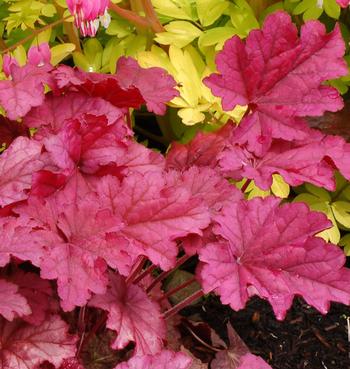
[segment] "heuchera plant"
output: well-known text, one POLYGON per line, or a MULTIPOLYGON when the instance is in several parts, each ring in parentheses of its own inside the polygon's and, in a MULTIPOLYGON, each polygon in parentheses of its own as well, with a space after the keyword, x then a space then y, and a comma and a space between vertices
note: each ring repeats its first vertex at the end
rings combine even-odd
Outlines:
MULTIPOLYGON (((146 105, 149 111, 159 114, 165 113, 165 103, 178 95, 174 80, 160 68, 142 69, 132 58, 120 58, 115 75, 88 73, 66 66, 51 67, 48 45, 31 48, 26 66, 19 66, 11 57, 4 60, 4 68, 9 79, 0 82, 0 102, 6 112, 5 126, 15 128, 2 131, 8 147, 0 157, 0 369, 85 368, 80 356, 82 347, 103 324, 115 334, 110 346, 115 350, 129 350, 131 341, 134 347, 116 369, 191 369, 209 367, 186 352, 174 352, 167 331, 176 329, 170 323, 178 311, 206 293, 214 292, 235 310, 242 309, 252 295, 269 300, 278 319, 283 319, 296 294, 323 313, 327 313, 331 301, 350 304, 350 270, 344 267, 345 257, 341 250, 315 235, 331 225, 323 214, 312 211, 303 203, 280 203, 280 199, 272 197, 247 201, 231 181, 245 179, 244 190, 252 179, 265 190, 270 187, 273 174, 278 173, 292 186, 308 182, 331 190, 335 188, 334 172, 337 168, 345 178, 350 179, 350 146, 341 137, 325 135, 309 127, 303 118, 341 109, 343 103, 336 90, 324 84, 326 80, 344 75, 348 72, 343 57, 345 47, 338 26, 329 34, 318 21, 306 22, 299 33, 285 12, 277 12, 267 18, 262 29, 252 31, 244 43, 237 36, 227 42, 217 58, 218 73, 211 75, 204 80, 216 96, 221 97, 224 109, 230 110, 237 105, 247 105, 247 112, 237 128, 230 122, 217 132, 197 135, 189 144, 173 144, 166 157, 134 141, 128 109, 146 105), (203 288, 172 307, 160 287, 166 275, 194 255, 198 255, 196 278, 203 288), (87 307, 99 317, 95 325, 82 324, 87 307), (68 324, 62 317, 75 309, 79 312, 79 321, 68 324), (20 130, 14 121, 20 119, 23 125, 20 130), (156 278, 152 272, 157 268, 162 269, 156 278)), ((217 354, 210 368, 262 369, 270 366, 251 353, 228 326, 230 345, 217 354)))

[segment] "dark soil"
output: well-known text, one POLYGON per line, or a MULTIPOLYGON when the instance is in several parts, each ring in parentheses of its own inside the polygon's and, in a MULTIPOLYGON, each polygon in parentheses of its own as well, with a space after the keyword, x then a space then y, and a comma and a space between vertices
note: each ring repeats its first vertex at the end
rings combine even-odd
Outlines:
POLYGON ((303 299, 295 299, 294 303, 284 321, 277 321, 269 304, 258 298, 253 298, 242 311, 236 312, 227 307, 221 305, 217 298, 209 298, 200 309, 201 318, 212 326, 224 338, 226 334, 226 325, 229 320, 233 326, 252 352, 257 355, 261 356, 275 369, 350 369, 350 344, 348 336, 348 324, 350 324, 350 307, 340 304, 332 304, 330 311, 326 316, 322 315, 305 303, 303 299))

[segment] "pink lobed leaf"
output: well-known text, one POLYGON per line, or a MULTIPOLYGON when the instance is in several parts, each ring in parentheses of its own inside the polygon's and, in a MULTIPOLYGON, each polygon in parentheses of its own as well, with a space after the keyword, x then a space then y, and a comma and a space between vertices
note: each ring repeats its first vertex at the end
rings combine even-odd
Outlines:
POLYGON ((302 27, 299 40, 296 26, 292 22, 290 16, 284 12, 276 12, 266 18, 262 30, 253 30, 247 38, 245 43, 236 36, 226 42, 223 50, 218 55, 216 61, 219 73, 207 77, 204 81, 214 94, 222 98, 222 102, 224 110, 230 110, 237 104, 248 105, 251 112, 241 123, 238 129, 242 143, 248 142, 248 149, 261 155, 265 148, 269 146, 272 137, 289 140, 298 139, 303 140, 307 135, 307 127, 304 122, 296 120, 296 117, 313 116, 322 115, 326 110, 335 111, 340 110, 344 104, 335 89, 322 85, 325 80, 339 77, 347 74, 347 68, 343 58, 345 47, 338 25, 331 33, 327 34, 324 25, 317 21, 308 21, 302 27))
POLYGON ((40 243, 40 239, 33 230, 35 223, 29 220, 25 217, 21 218, 9 217, 0 217, 0 266, 5 266, 9 263, 11 255, 25 261, 31 261, 35 266, 39 266, 43 252, 43 247, 40 243))
POLYGON ((216 132, 212 133, 205 133, 199 132, 188 144, 181 144, 176 142, 172 143, 171 147, 166 157, 166 164, 167 168, 172 169, 183 170, 188 169, 193 166, 200 166, 198 167, 208 166, 211 168, 215 168, 218 163, 218 154, 224 149, 229 137, 230 137, 232 130, 231 124, 227 124, 223 128, 216 132))
POLYGON ((10 323, 0 318, 0 361, 2 369, 35 369, 43 362, 48 361, 57 367, 59 367, 65 359, 74 356, 76 351, 76 338, 68 334, 68 327, 66 323, 57 316, 53 316, 39 326, 32 326, 19 320, 10 323))
POLYGON ((32 107, 40 106, 44 101, 44 85, 50 83, 50 77, 48 73, 52 67, 45 65, 40 67, 29 64, 22 67, 12 64, 10 68, 12 79, 0 81, 0 103, 6 111, 8 118, 14 120, 25 116, 32 107))
POLYGON ((125 362, 117 365, 115 369, 191 369, 191 358, 183 353, 176 353, 168 350, 164 350, 158 354, 152 356, 150 355, 140 356, 131 358, 128 362, 125 362))
POLYGON ((98 116, 105 115, 108 121, 108 125, 118 122, 120 130, 120 139, 127 135, 131 135, 131 132, 126 125, 127 124, 120 122, 123 115, 122 111, 108 102, 98 97, 90 97, 77 92, 69 92, 64 95, 55 96, 51 92, 45 96, 45 100, 43 104, 32 109, 24 118, 24 124, 29 127, 38 128, 46 127, 50 132, 55 134, 59 132, 67 120, 79 119, 82 115, 87 114, 98 116))
POLYGON ((175 89, 176 83, 172 76, 162 69, 157 67, 144 69, 140 67, 136 60, 129 57, 122 57, 118 59, 116 77, 120 85, 124 89, 128 89, 135 88, 139 90, 147 106, 148 110, 160 115, 164 114, 166 110, 164 103, 169 101, 180 94, 175 89))
POLYGON ((25 297, 18 292, 18 287, 17 285, 4 280, 0 279, 0 313, 6 320, 12 321, 15 317, 29 315, 32 311, 25 297))
POLYGON ((135 342, 135 355, 157 354, 163 347, 163 340, 166 336, 166 331, 165 322, 162 317, 159 305, 155 302, 151 301, 141 287, 131 284, 126 284, 125 278, 116 273, 115 275, 110 274, 110 285, 107 291, 104 295, 96 295, 90 300, 89 305, 103 309, 108 311, 107 327, 117 332, 117 338, 112 344, 112 348, 117 349, 122 349, 131 341, 135 342))
POLYGON ((33 273, 25 273, 18 269, 15 274, 10 277, 9 280, 17 285, 19 293, 24 297, 25 297, 31 309, 31 313, 21 318, 32 325, 41 325, 45 320, 50 312, 53 312, 53 307, 55 306, 53 298, 53 292, 51 287, 49 281, 41 279, 39 276, 33 273))
POLYGON ((107 263, 113 267, 118 263, 120 252, 115 243, 115 236, 110 239, 109 234, 113 234, 121 228, 120 218, 107 209, 101 208, 96 195, 87 188, 83 189, 84 181, 76 177, 72 177, 64 189, 57 192, 54 196, 41 200, 33 198, 19 211, 22 217, 28 218, 34 223, 32 232, 37 239, 39 244, 45 249, 40 261, 41 277, 45 279, 57 279, 58 287, 58 293, 61 299, 61 305, 64 310, 71 310, 76 306, 83 306, 91 296, 91 292, 104 293, 107 283, 107 277, 106 273, 107 263))
POLYGON ((44 164, 41 158, 42 145, 39 143, 24 137, 19 137, 14 140, 10 146, 0 157, 0 206, 5 206, 28 198, 26 190, 30 190, 33 173, 43 168, 44 164))
POLYGON ((213 231, 223 239, 211 244, 201 250, 199 258, 203 263, 200 272, 204 292, 215 291, 220 295, 221 301, 236 310, 242 309, 250 296, 256 294, 270 302, 278 319, 283 319, 292 302, 294 295, 302 295, 307 302, 323 313, 327 312, 331 300, 348 304, 350 300, 350 288, 346 281, 350 275, 350 270, 343 268, 344 260, 343 251, 313 235, 330 226, 329 222, 323 214, 310 211, 305 204, 286 204, 279 207, 279 200, 271 197, 264 199, 259 198, 230 204, 223 209, 222 214, 215 217, 217 224, 213 231))
MULTIPOLYGON (((237 180, 245 178, 252 179, 262 190, 268 190, 272 184, 272 175, 276 173, 280 174, 289 185, 297 186, 307 182, 331 190, 335 190, 334 169, 326 160, 329 155, 329 151, 327 147, 327 139, 323 139, 321 133, 319 140, 293 142, 289 142, 281 140, 273 140, 269 149, 261 158, 248 150, 245 146, 233 145, 228 146, 219 156, 220 161, 219 165, 225 175, 237 180)), ((345 158, 345 151, 343 155, 345 158)))
POLYGON ((203 229, 207 227, 210 221, 210 216, 206 204, 199 198, 194 197, 180 182, 175 186, 167 187, 164 176, 158 172, 151 172, 144 175, 136 173, 125 178, 120 185, 116 178, 108 177, 102 180, 98 190, 101 202, 107 206, 123 220, 124 224, 120 232, 130 243, 130 251, 134 256, 145 255, 155 264, 160 266, 164 270, 168 270, 175 265, 178 249, 175 239, 185 236, 190 233, 201 234, 203 229))
POLYGON ((148 108, 158 114, 164 114, 166 109, 165 103, 178 95, 178 91, 174 88, 176 84, 173 78, 160 68, 153 68, 147 69, 141 68, 132 58, 119 58, 120 71, 115 75, 111 75, 94 73, 88 73, 78 70, 74 70, 67 66, 61 66, 55 70, 52 74, 60 91, 79 91, 89 96, 100 97, 114 105, 120 108, 139 108, 142 104, 146 104, 148 108))

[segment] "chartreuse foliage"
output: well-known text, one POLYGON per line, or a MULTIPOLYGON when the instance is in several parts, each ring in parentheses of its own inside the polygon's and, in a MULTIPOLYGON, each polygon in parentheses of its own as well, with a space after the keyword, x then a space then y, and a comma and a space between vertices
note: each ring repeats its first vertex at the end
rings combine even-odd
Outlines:
MULTIPOLYGON (((309 184, 306 184, 297 190, 299 194, 295 197, 294 201, 307 203, 311 209, 322 212, 325 214, 332 223, 332 227, 319 234, 326 240, 336 244, 341 240, 341 231, 350 231, 350 183, 339 174, 337 174, 336 179, 337 185, 336 190, 332 192, 309 184)), ((348 237, 344 236, 341 243, 344 245, 348 237)))
MULTIPOLYGON (((175 322, 179 311, 208 293, 214 293, 234 310, 242 309, 253 294, 269 301, 278 319, 283 319, 296 294, 303 297, 310 305, 327 314, 331 300, 350 305, 350 270, 344 266, 344 254, 338 243, 350 254, 350 145, 342 137, 329 135, 309 127, 307 118, 341 110, 350 79, 347 61, 347 0, 331 0, 175 0, 85 1, 7 0, 0 5, 1 27, 0 136, 2 145, 0 163, 0 369, 81 369, 93 367, 84 354, 94 340, 110 341, 114 369, 208 369, 208 363, 202 363, 182 347, 175 322), (165 278, 191 258, 195 271, 184 283, 165 292, 165 278), (147 129, 147 122, 134 119, 139 109, 157 118, 162 137, 147 129), (171 307, 171 296, 189 287, 193 294, 171 307), (136 140, 137 128, 152 143, 147 147, 136 140), (152 149, 155 141, 163 145, 161 153, 152 149), (93 39, 80 36, 97 34, 93 39)), ((271 366, 250 352, 228 325, 229 344, 211 358, 211 369, 267 369, 271 366)))

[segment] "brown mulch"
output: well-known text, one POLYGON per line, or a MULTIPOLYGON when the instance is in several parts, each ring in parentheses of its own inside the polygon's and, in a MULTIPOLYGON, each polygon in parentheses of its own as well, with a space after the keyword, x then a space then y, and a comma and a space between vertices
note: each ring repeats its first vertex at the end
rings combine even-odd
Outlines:
POLYGON ((229 320, 233 326, 253 353, 261 356, 275 369, 350 369, 350 344, 348 336, 348 320, 350 320, 350 307, 340 304, 333 303, 328 315, 322 315, 305 303, 303 299, 296 298, 284 321, 277 321, 269 304, 258 298, 251 299, 244 310, 236 312, 220 304, 217 298, 210 298, 205 301, 203 306, 198 309, 202 319, 210 324, 223 338, 226 334, 226 325, 229 320))

